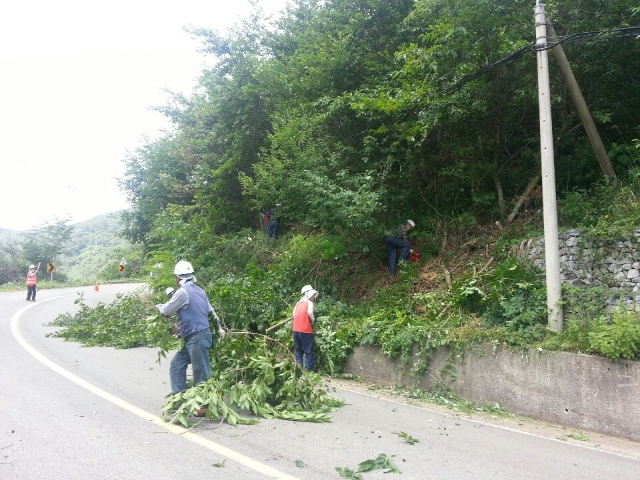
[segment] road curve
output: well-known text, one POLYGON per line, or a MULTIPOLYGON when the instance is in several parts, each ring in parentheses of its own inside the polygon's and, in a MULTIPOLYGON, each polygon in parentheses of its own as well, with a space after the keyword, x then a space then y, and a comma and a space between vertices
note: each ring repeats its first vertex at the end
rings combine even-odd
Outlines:
MULTIPOLYGON (((314 424, 266 420, 252 426, 231 426, 205 420, 190 430, 164 423, 158 416, 168 389, 168 362, 156 363, 157 350, 145 348, 127 349, 91 348, 45 336, 53 328, 46 325, 60 313, 74 310, 78 291, 82 292, 88 303, 109 302, 119 292, 132 291, 137 285, 103 285, 97 293, 90 287, 39 291, 37 303, 26 303, 23 291, 0 295, 0 420, 0 478, 4 480, 59 479, 198 479, 207 478, 242 479, 283 478, 315 479, 340 478, 335 467, 357 468, 359 463, 385 453, 396 464, 405 479, 441 478, 497 479, 600 478, 637 479, 640 468, 640 445, 636 452, 628 441, 623 454, 554 438, 458 417, 435 409, 420 408, 372 394, 346 382, 329 382, 337 387, 334 394, 348 402, 334 413, 332 424, 314 424), (401 439, 401 431, 418 440, 413 446, 401 439)), ((363 474, 365 478, 389 478, 380 470, 363 474)))

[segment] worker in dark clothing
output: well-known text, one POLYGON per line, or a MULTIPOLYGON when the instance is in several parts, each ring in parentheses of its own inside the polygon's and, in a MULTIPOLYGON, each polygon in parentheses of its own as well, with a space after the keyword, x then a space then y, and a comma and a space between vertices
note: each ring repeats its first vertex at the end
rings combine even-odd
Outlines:
POLYGON ((274 238, 272 239, 277 239, 279 228, 280 218, 277 214, 277 210, 280 208, 281 204, 276 204, 275 207, 268 211, 265 216, 268 220, 267 228, 269 237, 274 238))
POLYGON ((385 238, 385 243, 388 255, 388 265, 390 274, 393 275, 396 273, 397 263, 408 260, 411 250, 411 246, 408 240, 408 233, 415 227, 415 223, 411 220, 407 220, 404 224, 400 225, 394 233, 385 238), (397 254, 397 249, 401 249, 399 258, 397 254))

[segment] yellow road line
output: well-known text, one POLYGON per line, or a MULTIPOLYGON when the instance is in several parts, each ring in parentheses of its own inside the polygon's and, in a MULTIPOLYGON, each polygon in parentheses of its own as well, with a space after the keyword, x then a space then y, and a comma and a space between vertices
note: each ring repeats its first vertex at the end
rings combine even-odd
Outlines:
POLYGON ((149 413, 117 397, 78 377, 47 358, 28 343, 20 333, 19 320, 23 312, 37 305, 64 297, 60 296, 41 301, 37 304, 33 304, 23 308, 14 314, 10 322, 10 327, 13 337, 25 350, 42 363, 53 370, 74 383, 121 408, 150 422, 157 426, 210 450, 248 468, 274 479, 293 480, 298 480, 297 478, 287 474, 218 443, 207 439, 181 426, 166 422, 159 417, 149 413))

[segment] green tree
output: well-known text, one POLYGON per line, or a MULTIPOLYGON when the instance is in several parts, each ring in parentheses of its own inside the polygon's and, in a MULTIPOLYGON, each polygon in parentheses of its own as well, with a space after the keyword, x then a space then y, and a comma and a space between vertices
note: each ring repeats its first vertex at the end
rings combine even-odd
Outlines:
POLYGON ((169 135, 154 141, 149 141, 134 152, 130 153, 125 160, 126 171, 124 175, 119 181, 120 188, 126 193, 132 208, 122 212, 123 233, 126 238, 134 242, 143 242, 156 216, 169 204, 188 205, 192 203, 194 195, 187 166, 181 161, 180 152, 180 146, 174 135, 169 135))
POLYGON ((20 243, 11 235, 7 235, 0 238, 0 285, 5 283, 14 282, 21 280, 24 273, 26 273, 26 268, 22 264, 21 259, 22 259, 20 243))
POLYGON ((352 92, 376 83, 388 73, 394 62, 393 53, 408 37, 402 22, 411 9, 412 2, 404 1, 392 2, 369 0, 354 1, 314 2, 297 1, 298 9, 278 22, 283 34, 271 36, 272 59, 265 67, 277 96, 281 99, 273 116, 273 134, 270 138, 270 150, 263 152, 259 161, 241 177, 246 194, 253 199, 254 208, 280 201, 285 218, 336 233, 363 230, 375 227, 385 206, 381 199, 388 193, 385 186, 387 171, 383 158, 389 153, 371 147, 367 140, 367 131, 378 126, 350 106, 349 96, 352 92))
MULTIPOLYGON (((129 239, 145 242, 147 249, 211 258, 222 243, 218 236, 258 226, 258 212, 280 202, 286 229, 321 230, 346 238, 377 238, 400 218, 414 218, 427 231, 441 224, 466 227, 480 221, 502 219, 511 209, 510 203, 539 172, 539 133, 533 9, 530 1, 406 0, 391 2, 380 0, 296 0, 277 22, 267 29, 258 12, 225 36, 202 27, 190 31, 203 41, 203 52, 213 57, 212 67, 203 72, 193 96, 175 95, 171 103, 159 108, 174 124, 173 131, 132 155, 123 185, 134 207, 127 215, 129 239)), ((602 33, 587 44, 566 39, 565 49, 580 83, 601 127, 616 122, 607 134, 621 136, 619 144, 628 143, 637 127, 638 86, 632 80, 639 65, 629 37, 613 39, 602 33), (593 68, 602 73, 597 78, 590 76, 593 68)), ((557 167, 563 188, 591 185, 601 175, 557 70, 552 64, 553 115, 557 133, 557 167)), ((549 10, 559 35, 564 37, 573 32, 612 29, 632 24, 639 11, 632 1, 588 0, 578 10, 569 0, 559 0, 549 10)))
POLYGON ((48 263, 55 263, 66 248, 70 242, 73 226, 69 225, 70 219, 68 218, 60 219, 56 217, 52 220, 43 222, 40 226, 26 233, 22 245, 22 254, 26 263, 31 263, 36 264, 41 263, 45 265, 48 263))

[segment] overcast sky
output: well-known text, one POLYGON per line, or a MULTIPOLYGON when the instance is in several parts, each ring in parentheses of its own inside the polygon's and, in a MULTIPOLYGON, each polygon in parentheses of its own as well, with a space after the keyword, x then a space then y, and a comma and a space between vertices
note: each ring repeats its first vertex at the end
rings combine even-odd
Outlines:
MULTIPOLYGON (((122 162, 127 150, 133 150, 139 145, 142 133, 156 138, 167 125, 161 115, 148 107, 164 104, 167 97, 162 88, 189 93, 206 59, 196 52, 200 44, 183 31, 184 25, 207 27, 223 32, 250 11, 248 0, 112 0, 108 2, 89 2, 85 0, 29 1, 6 1, 0 7, 0 164, 2 168, 0 191, 0 228, 27 230, 50 220, 69 217, 75 222, 128 207, 115 179, 125 171, 122 162)), ((287 0, 259 0, 266 13, 276 13, 284 8, 287 0)))

